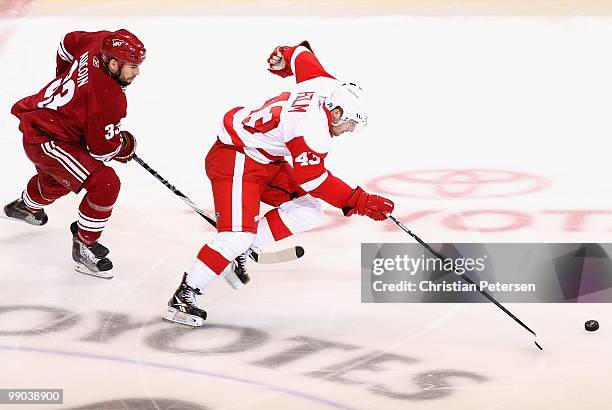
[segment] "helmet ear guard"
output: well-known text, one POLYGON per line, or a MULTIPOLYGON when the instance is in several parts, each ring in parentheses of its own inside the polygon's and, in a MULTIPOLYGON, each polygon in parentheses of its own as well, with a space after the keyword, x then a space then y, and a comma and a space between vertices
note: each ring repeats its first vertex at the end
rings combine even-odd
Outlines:
POLYGON ((352 120, 357 123, 357 127, 361 128, 367 125, 368 116, 367 113, 364 100, 365 93, 360 87, 353 83, 343 83, 335 89, 332 92, 325 100, 325 104, 329 111, 339 107, 342 111, 341 117, 338 123, 331 125, 339 125, 348 121, 352 120))

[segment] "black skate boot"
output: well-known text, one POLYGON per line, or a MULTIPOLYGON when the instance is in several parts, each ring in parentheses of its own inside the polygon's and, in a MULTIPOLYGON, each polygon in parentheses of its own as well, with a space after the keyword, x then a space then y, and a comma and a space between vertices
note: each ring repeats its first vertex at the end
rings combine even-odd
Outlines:
POLYGON ((98 256, 95 251, 108 254, 108 249, 97 243, 91 246, 89 246, 79 240, 77 235, 73 235, 73 240, 72 257, 76 264, 75 268, 78 272, 106 279, 110 279, 114 277, 112 272, 113 264, 108 258, 102 256, 98 256))
POLYGON ((4 212, 7 217, 11 219, 24 222, 30 224, 30 225, 41 226, 47 223, 48 217, 42 208, 36 212, 32 212, 26 208, 24 201, 20 198, 8 204, 4 208, 4 212))
POLYGON ((207 317, 207 312, 197 306, 196 296, 202 294, 198 288, 193 288, 186 283, 187 273, 184 273, 182 280, 179 286, 173 296, 168 303, 167 312, 163 315, 163 319, 172 322, 181 324, 192 327, 201 327, 204 321, 207 317))
MULTIPOLYGON (((99 243, 97 243, 92 246, 88 247, 93 253, 96 257, 101 258, 105 258, 109 253, 110 252, 108 248, 107 248, 103 245, 99 243)), ((75 220, 70 226, 70 230, 74 238, 78 237, 77 236, 78 228, 77 222, 75 220)))
POLYGON ((247 257, 252 255, 253 250, 249 249, 248 251, 238 256, 222 273, 224 277, 230 286, 234 289, 238 289, 246 285, 250 280, 250 278, 246 270, 247 257))

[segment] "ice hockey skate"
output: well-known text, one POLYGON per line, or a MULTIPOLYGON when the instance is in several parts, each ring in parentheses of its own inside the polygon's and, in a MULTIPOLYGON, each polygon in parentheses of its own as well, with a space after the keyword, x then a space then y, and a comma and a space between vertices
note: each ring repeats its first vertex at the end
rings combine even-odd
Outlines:
POLYGON ((181 283, 168 303, 168 307, 166 312, 163 316, 164 320, 192 327, 201 327, 204 321, 207 317, 207 312, 197 306, 196 296, 202 294, 198 288, 193 288, 186 283, 187 273, 184 273, 181 283))
MULTIPOLYGON (((95 256, 99 258, 103 258, 107 256, 110 252, 108 248, 107 248, 103 245, 97 242, 97 243, 89 247, 95 256)), ((70 230, 74 238, 77 236, 78 228, 77 222, 75 220, 70 226, 70 230)))
POLYGON ((108 248, 98 243, 88 246, 79 239, 77 233, 77 225, 75 221, 70 228, 73 235, 73 240, 72 257, 76 264, 75 268, 78 272, 106 279, 113 278, 112 268, 113 268, 112 262, 106 257, 109 252, 108 248))
POLYGON ((41 226, 47 223, 48 219, 47 215, 43 209, 33 212, 27 209, 23 200, 20 198, 8 204, 4 208, 4 213, 8 219, 10 219, 27 223, 31 225, 41 226))
POLYGON ((248 251, 240 255, 222 272, 223 276, 231 287, 234 289, 238 289, 246 285, 250 280, 250 278, 246 270, 247 255, 248 256, 252 257, 253 252, 250 248, 248 251))

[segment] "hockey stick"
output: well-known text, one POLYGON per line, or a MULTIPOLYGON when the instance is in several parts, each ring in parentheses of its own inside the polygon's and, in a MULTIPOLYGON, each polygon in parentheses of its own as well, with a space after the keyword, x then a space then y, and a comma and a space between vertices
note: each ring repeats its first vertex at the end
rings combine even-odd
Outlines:
MULTIPOLYGON (((139 157, 136 155, 132 158, 171 191, 209 223, 214 227, 216 227, 216 221, 207 214, 184 194, 164 178, 160 175, 139 157)), ((304 255, 304 250, 301 246, 297 246, 274 252, 251 253, 251 258, 255 261, 262 264, 269 264, 285 262, 297 259, 304 255)))
MULTIPOLYGON (((479 292, 515 321, 528 331, 536 338, 536 333, 523 322, 513 314, 492 296, 488 293, 477 286, 474 281, 464 274, 459 274, 455 271, 456 274, 467 282, 475 286, 476 290, 479 292)), ((388 218, 390 219, 431 253, 443 262, 444 262, 448 259, 444 255, 435 250, 407 228, 393 216, 389 214, 388 218)), ((534 340, 535 345, 541 350, 543 350, 536 340, 534 340)))

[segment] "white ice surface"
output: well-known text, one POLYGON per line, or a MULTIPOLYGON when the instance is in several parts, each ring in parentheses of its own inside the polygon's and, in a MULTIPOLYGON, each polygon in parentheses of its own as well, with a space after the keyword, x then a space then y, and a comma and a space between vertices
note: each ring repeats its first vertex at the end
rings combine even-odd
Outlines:
MULTIPOLYGON (((75 273, 71 266, 69 225, 75 218, 79 198, 71 194, 47 209, 51 221, 41 229, 0 219, 0 388, 64 388, 64 407, 121 408, 189 408, 185 401, 206 408, 302 409, 334 407, 361 409, 608 409, 612 400, 609 379, 612 369, 612 309, 607 304, 515 304, 508 307, 538 332, 544 352, 534 349, 531 336, 492 305, 360 304, 359 244, 363 242, 411 242, 389 222, 377 223, 357 217, 346 219, 328 207, 330 227, 289 239, 278 246, 303 245, 307 253, 301 261, 275 266, 250 265, 253 281, 241 291, 233 291, 220 279, 201 300, 209 312, 208 328, 190 331, 159 321, 167 300, 200 247, 214 235, 210 227, 135 163, 114 165, 124 185, 104 239, 115 264, 115 278, 107 281, 75 273), (582 322, 593 317, 602 324, 599 332, 585 333, 582 322), (442 386, 434 382, 439 371, 458 375, 442 386), (74 315, 55 317, 36 308, 64 309, 74 315), (316 339, 336 344, 316 353, 316 339), (367 368, 365 356, 382 360, 367 368), (269 364, 283 352, 286 361, 269 364)), ((235 104, 262 102, 290 82, 267 74, 264 63, 273 46, 309 39, 324 66, 339 78, 358 81, 371 97, 370 125, 361 135, 337 140, 328 165, 335 175, 375 191, 372 179, 394 174, 428 170, 491 170, 534 175, 542 184, 519 178, 508 184, 465 184, 465 173, 436 188, 388 178, 381 186, 396 202, 396 215, 404 220, 420 210, 432 213, 408 225, 429 242, 609 242, 612 219, 610 171, 612 88, 612 19, 444 18, 375 17, 350 19, 318 18, 41 18, 1 19, 0 85, 0 202, 7 203, 19 195, 34 169, 22 152, 17 120, 8 113, 13 102, 35 91, 51 79, 57 42, 65 31, 128 27, 143 39, 149 52, 140 76, 128 90, 128 116, 123 125, 138 137, 138 155, 204 208, 212 208, 211 188, 203 172, 203 157, 214 140, 220 116, 235 104), (538 190, 522 195, 499 196, 514 192, 521 183, 538 190), (569 211, 591 213, 584 219, 568 220, 569 211)))

